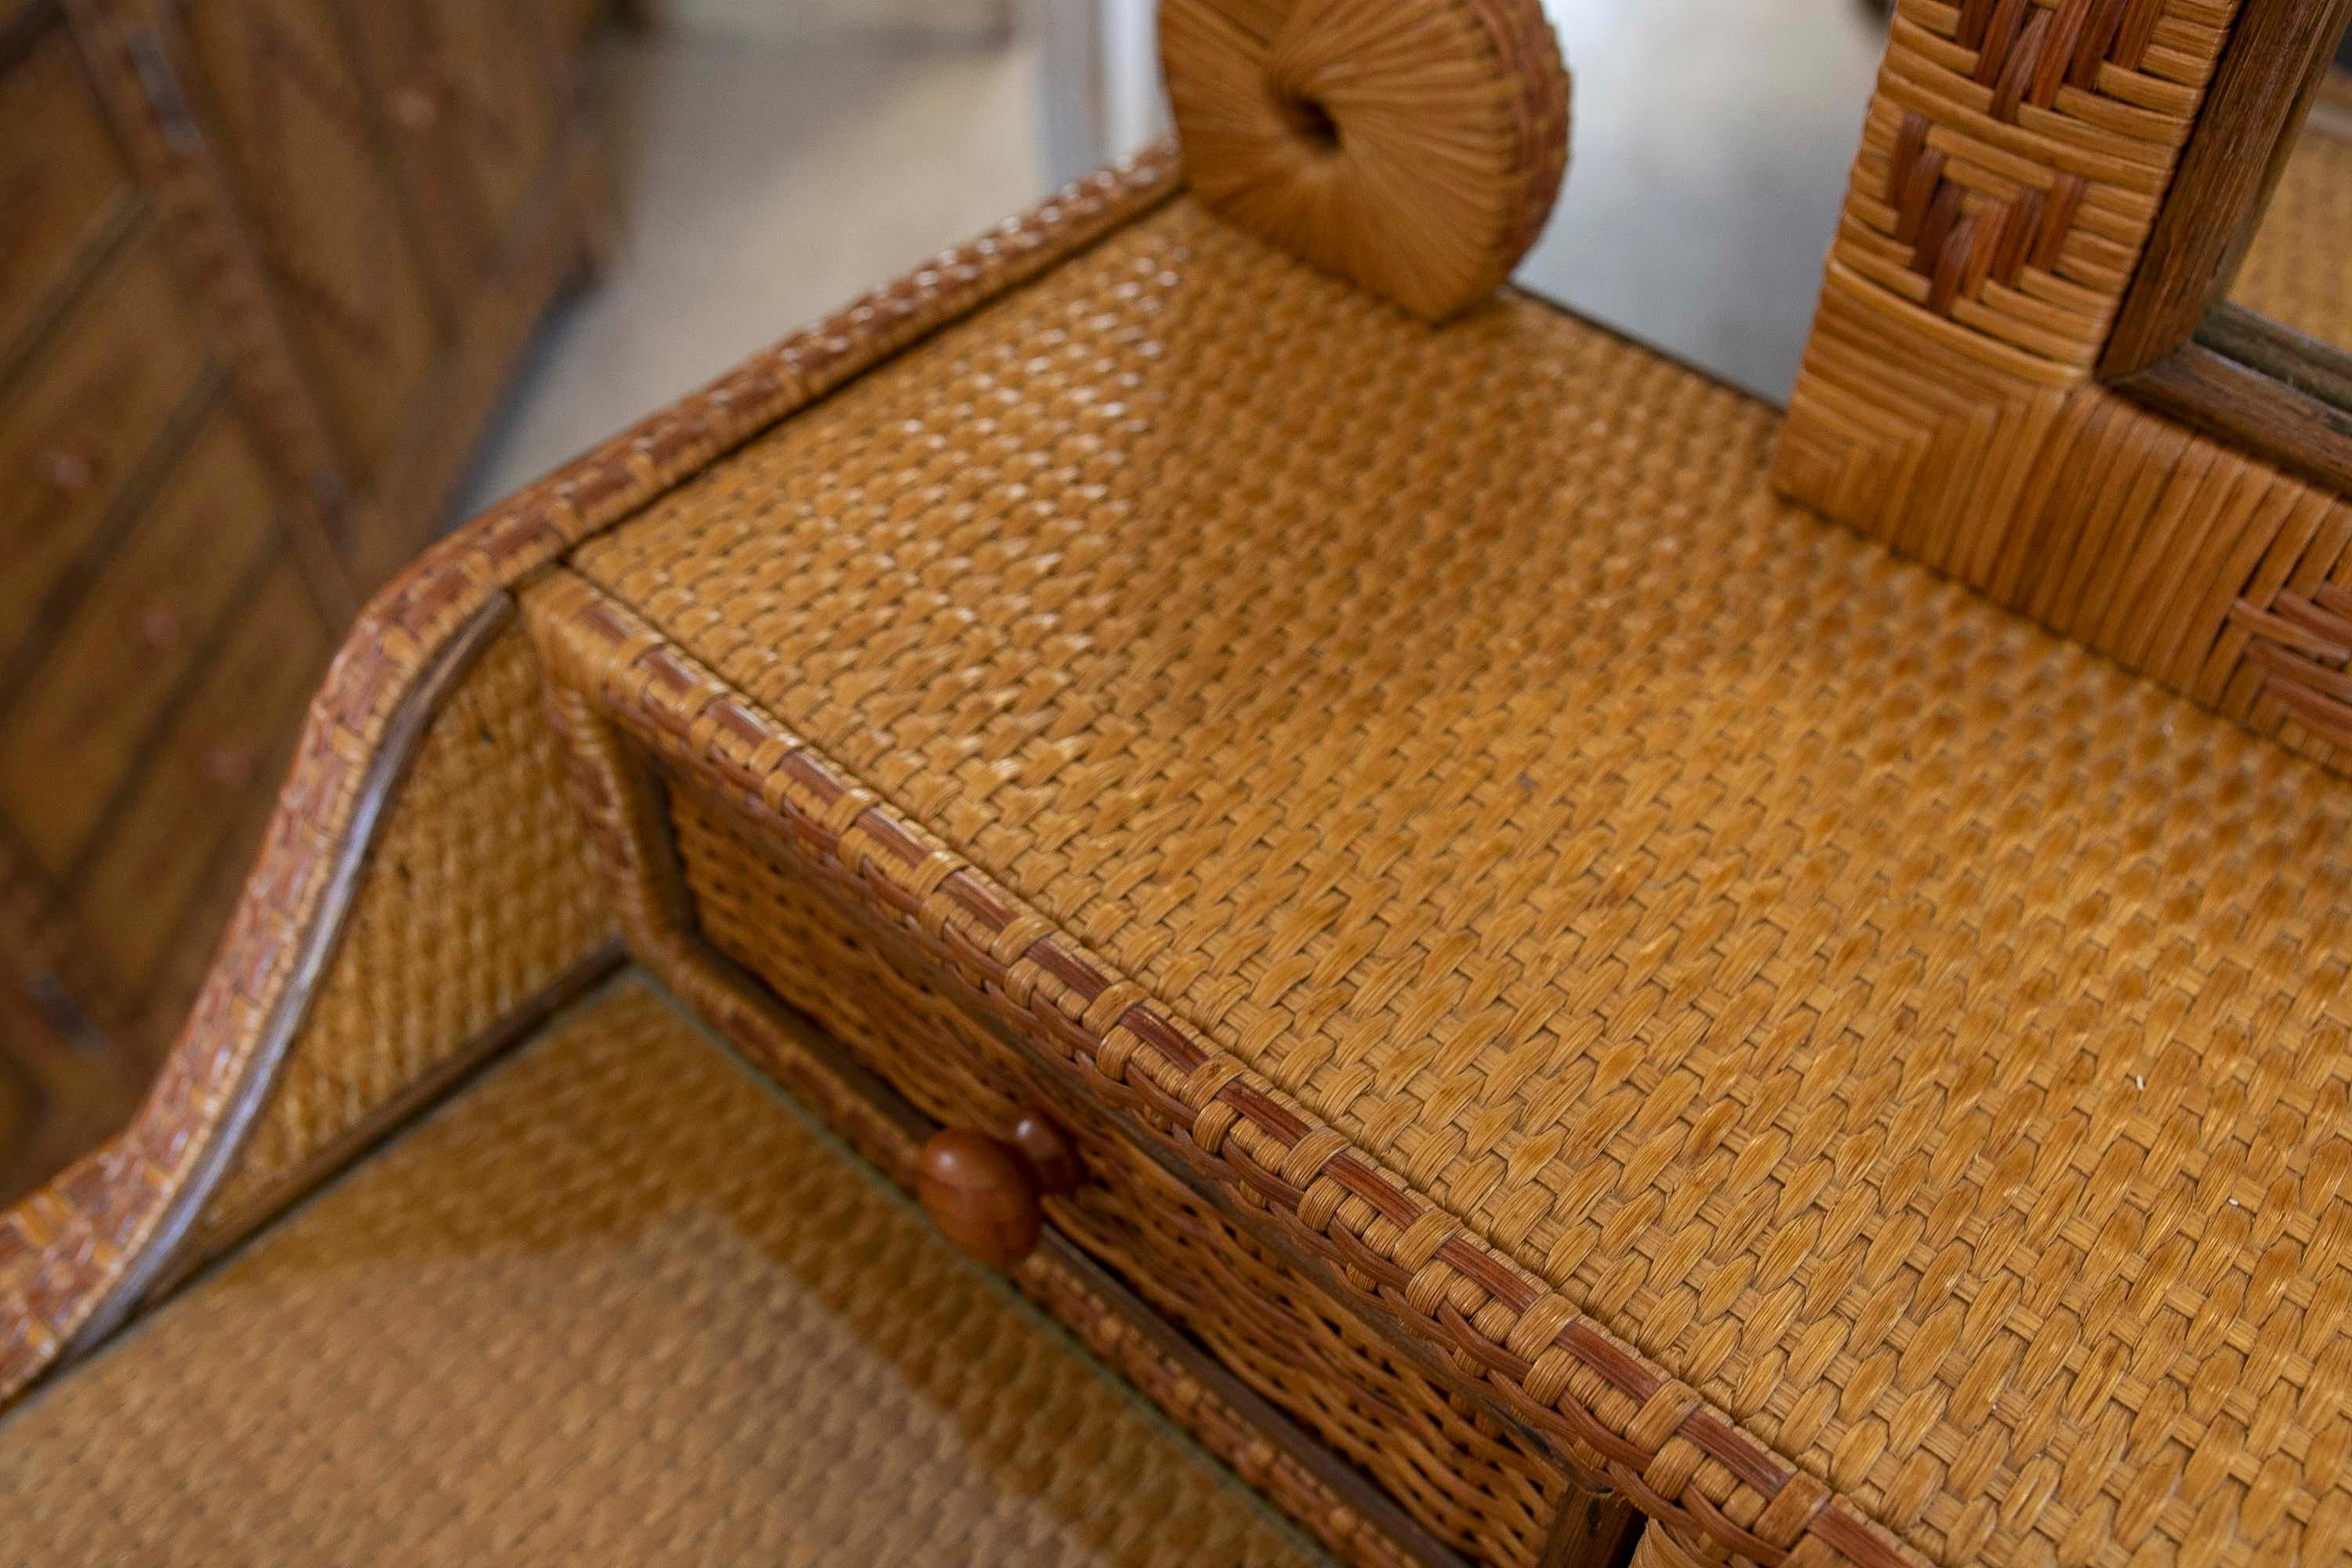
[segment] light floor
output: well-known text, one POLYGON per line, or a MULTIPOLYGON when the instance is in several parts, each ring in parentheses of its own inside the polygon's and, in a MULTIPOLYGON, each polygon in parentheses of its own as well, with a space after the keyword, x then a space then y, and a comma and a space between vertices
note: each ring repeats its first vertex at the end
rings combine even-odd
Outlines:
POLYGON ((762 47, 714 40, 615 38, 605 46, 595 87, 607 142, 618 164, 625 247, 603 280, 559 308, 488 441, 459 514, 467 516, 721 373, 745 356, 1039 199, 1047 188, 1041 170, 1036 52, 1024 45, 991 48, 912 47, 861 39, 762 47))
MULTIPOLYGON (((1000 47, 926 45, 892 32, 794 42, 686 31, 611 42, 599 62, 599 102, 620 167, 627 247, 610 276, 555 316, 484 450, 460 515, 471 513, 780 337, 1039 198, 1049 186, 1046 125, 1085 86, 1041 68, 1051 50, 1034 29, 1000 47)), ((1784 402, 1794 377, 1885 32, 1865 0, 1547 0, 1575 78, 1570 174, 1551 223, 1518 275, 1525 285, 1769 400, 1784 402)), ((1147 10, 1112 27, 1105 92, 1115 140, 1133 142, 1162 122, 1149 58, 1147 10)), ((1072 0, 1046 0, 1030 17, 1066 16, 1072 0)), ((1149 0, 1104 0, 1110 15, 1149 0)))

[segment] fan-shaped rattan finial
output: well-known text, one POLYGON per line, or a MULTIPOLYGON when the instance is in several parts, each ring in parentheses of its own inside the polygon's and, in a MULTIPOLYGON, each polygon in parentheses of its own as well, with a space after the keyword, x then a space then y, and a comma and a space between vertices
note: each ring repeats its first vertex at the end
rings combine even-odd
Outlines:
POLYGON ((1430 319, 1442 318, 1491 292, 1534 240, 1556 195, 1566 165, 1570 81, 1538 0, 1163 0, 1160 20, 1160 58, 1191 184, 1209 205, 1241 226, 1430 319))

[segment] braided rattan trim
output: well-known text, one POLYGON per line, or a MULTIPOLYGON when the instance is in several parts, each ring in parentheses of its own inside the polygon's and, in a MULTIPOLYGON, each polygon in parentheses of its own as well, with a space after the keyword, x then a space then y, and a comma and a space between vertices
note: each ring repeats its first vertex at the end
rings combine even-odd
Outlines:
MULTIPOLYGON (((697 1015, 902 1189, 913 1189, 917 1152, 931 1126, 885 1082, 803 1023, 782 1015, 710 950, 686 935, 686 900, 659 822, 659 811, 637 770, 623 758, 614 729, 578 689, 557 682, 547 689, 549 718, 562 739, 574 801, 603 862, 617 922, 633 954, 697 1015)), ((1114 1316, 1049 1247, 1032 1255, 1012 1276, 1013 1282, 1149 1394, 1168 1415, 1346 1561, 1370 1568, 1402 1568, 1397 1536, 1377 1527, 1292 1457, 1242 1420, 1224 1402, 1114 1316)))
POLYGON ((505 589, 771 424, 1174 194, 1178 177, 1172 152, 1160 148, 1072 185, 1047 202, 802 331, 524 490, 426 552, 366 607, 314 700, 258 859, 204 988, 138 1117, 124 1132, 0 1215, 0 1402, 14 1396, 90 1328, 103 1303, 117 1317, 136 1297, 118 1288, 169 1235, 163 1222, 232 1127, 232 1108, 250 1093, 263 1038, 284 1009, 300 1007, 294 956, 316 924, 334 925, 326 893, 339 861, 351 852, 363 780, 398 716, 459 630, 505 589))
MULTIPOLYGON (((1911 1552, 1822 1482, 1767 1448, 1689 1386, 1665 1375, 1524 1270, 1483 1246, 1464 1224, 1317 1121, 1276 1087, 1212 1045, 1024 903, 583 580, 559 574, 534 588, 531 618, 554 682, 585 695, 642 745, 711 781, 728 798, 860 887, 870 909, 954 950, 1006 1021, 1052 1047, 1134 1127, 1188 1161, 1307 1250, 1340 1265, 1339 1278, 1388 1323, 1475 1369, 1518 1418, 1566 1446, 1643 1510, 1765 1566, 1829 1558, 1874 1568, 1916 1563, 1911 1552), (1520 1324, 1533 1321, 1549 1331, 1530 1344, 1520 1324)), ((608 833, 651 831, 649 802, 604 808, 608 833)))
POLYGON ((2286 745, 2339 770, 2352 737, 2352 694, 2343 658, 2275 626, 2309 621, 2300 609, 2351 568, 2352 506, 2220 442, 2184 429, 2093 382, 2092 373, 2242 5, 2180 0, 1904 0, 1864 131, 1815 323, 1774 460, 1774 488, 2286 745))

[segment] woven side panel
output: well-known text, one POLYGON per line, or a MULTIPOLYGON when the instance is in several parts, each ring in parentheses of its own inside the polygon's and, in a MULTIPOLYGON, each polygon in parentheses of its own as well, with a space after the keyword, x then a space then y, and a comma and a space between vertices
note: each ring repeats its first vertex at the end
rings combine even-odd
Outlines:
POLYGON ((379 594, 361 616, 313 704, 254 872, 194 1009, 132 1126, 0 1215, 0 1403, 24 1389, 106 1308, 165 1232, 165 1223, 252 1087, 272 1022, 289 1004, 302 941, 331 917, 327 894, 370 766, 409 695, 442 651, 496 595, 778 419, 1169 196, 1177 186, 1173 156, 1157 148, 1125 164, 1075 184, 1045 203, 745 362, 715 383, 596 447, 434 547, 379 594))
POLYGON ((1822 300, 1775 461, 1776 488, 2332 766, 2352 710, 2323 694, 2343 662, 2324 637, 2316 671, 2257 648, 2258 616, 2297 613, 2299 596, 2342 574, 2352 511, 2334 498, 2101 389, 2091 374, 2238 7, 2126 0, 1940 5, 1908 0, 1900 9, 1828 266, 1822 300))
POLYGON ((555 741, 545 721, 537 662, 520 627, 502 633, 434 722, 394 806, 330 969, 236 1158, 199 1217, 191 1242, 200 1257, 235 1238, 315 1175, 319 1166, 415 1089, 463 1064, 488 1030, 580 963, 611 931, 577 816, 564 797, 555 741))
MULTIPOLYGON (((1759 1388, 1777 1405, 1739 1419, 1614 1335, 1655 1254, 1690 1255, 1690 1237, 1720 1235, 1685 1206, 1683 1239, 1652 1234, 1655 1205, 1586 1208, 1587 1267, 1619 1294, 1591 1312, 1466 1225, 1388 1160, 1352 1112, 1337 1127, 1224 1044, 1236 1032, 1298 1049, 1314 1043, 1301 1024, 1259 1025, 1234 992, 1214 1036, 954 849, 583 580, 552 574, 526 605, 554 679, 594 731, 618 727, 667 766, 709 780, 775 845, 961 982, 960 997, 1013 1037, 1076 1099, 1211 1186, 1259 1235, 1314 1262, 1318 1283, 1367 1311, 1393 1344, 1446 1358, 1511 1418, 1539 1433, 1640 1507, 1768 1564, 1839 1561, 1883 1566, 1917 1559, 1842 1495, 1756 1439, 1757 1425, 1802 1435, 1810 1455, 1837 1447, 1876 1464, 1886 1450, 1844 1441, 1860 1424, 1840 1428, 1822 1362, 1725 1373, 1723 1360, 1744 1353, 1736 1337, 1685 1310, 1695 1284, 1682 1278, 1647 1298, 1679 1333, 1704 1335, 1710 1386, 1759 1388)), ((651 795, 607 763, 580 780, 606 844, 655 837, 651 795)), ((1805 1338, 1813 1345, 1850 1343, 1849 1300, 1832 1295, 1812 1310, 1805 1338)), ((1809 1217, 1801 1231, 1746 1226, 1737 1239, 1802 1266, 1806 1252, 1770 1237, 1812 1234, 1809 1217)), ((1578 1100, 1593 1079, 1585 1062, 1549 1073, 1544 1091, 1578 1100)), ((1778 1285, 1782 1301, 1751 1342, 1769 1352, 1801 1303, 1778 1285)), ((625 884, 650 923, 662 919, 659 874, 625 884)), ((1685 1135, 1670 1122, 1654 1136, 1623 1122, 1647 1160, 1685 1135)), ((1589 972, 1544 960, 1541 968, 1609 984, 1618 966, 1600 952, 1589 972)), ((1948 1500, 1917 1489, 1903 1495, 1906 1521, 1948 1500)), ((1809 1140, 1832 1138, 1835 1118, 1806 1110, 1809 1140)), ((1608 1089, 1603 1113, 1622 1118, 1633 1083, 1608 1089)), ((1824 1277, 1843 1288, 1861 1288, 1849 1257, 1824 1277)), ((1631 1167, 1630 1151, 1582 1163, 1604 1173, 1631 1167)), ((1991 615, 1963 595, 1932 590, 1969 616, 1991 615)), ((1841 1197, 1842 1226, 1860 1224, 1862 1206, 1841 1197)), ((1883 563, 1880 569, 1932 588, 1924 574, 1883 563)), ((1717 1325, 1740 1299, 1712 1295, 1717 1325)), ((1990 1531, 1999 1517, 1989 1501, 1971 1526, 1990 1531)), ((1818 1082, 1829 1087, 1844 1056, 1832 1053, 1818 1082)), ((1881 1306, 1871 1332, 1902 1331, 1881 1306)), ((1223 777, 1252 772, 1191 756, 1223 777)), ((1801 1201, 1819 1204, 1822 1187, 1808 1177, 1801 1201)), ((1543 1168, 1568 1179, 1580 1167, 1555 1162, 1543 1168)), ((1757 1043, 1741 1029, 1727 1037, 1741 1049, 1757 1043)), ((2003 616, 2012 640, 2035 635, 2003 616)), ((1386 999, 1420 1009, 1409 991, 1386 999)))
POLYGON ((890 939, 816 890, 807 872, 778 865, 750 826, 684 785, 671 795, 677 846, 704 933, 725 953, 825 1026, 936 1121, 1003 1131, 1030 1105, 1055 1105, 1079 1140, 1092 1180, 1069 1198, 1048 1200, 1052 1222, 1207 1345, 1224 1364, 1371 1476, 1433 1532, 1483 1562, 1531 1565, 1570 1492, 1566 1476, 1536 1451, 1433 1383, 1297 1273, 1153 1163, 1089 1107, 1029 1070, 940 988, 912 971, 890 939))
POLYGON ((139 1561, 999 1563, 1304 1567, 1314 1559, 1290 1533, 933 1237, 917 1215, 845 1162, 641 985, 612 992, 170 1306, 140 1333, 31 1403, 0 1432, 0 1505, 11 1554, 58 1565, 139 1561))

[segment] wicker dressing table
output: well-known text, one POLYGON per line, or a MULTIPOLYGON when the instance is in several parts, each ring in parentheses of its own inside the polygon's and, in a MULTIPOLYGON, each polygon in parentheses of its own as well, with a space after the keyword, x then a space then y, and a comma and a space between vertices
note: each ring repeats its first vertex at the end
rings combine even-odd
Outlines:
POLYGON ((788 1553, 820 1559, 1607 1563, 1894 1565, 2336 1562, 2351 1551, 2347 939, 2344 616, 2352 515, 2334 494, 2101 383, 2095 366, 2231 42, 2279 7, 2089 2, 1900 6, 1798 395, 1787 417, 1498 283, 1559 181, 1567 87, 1533 5, 1169 2, 1161 37, 1183 146, 1103 174, 750 362, 438 546, 372 605, 321 691, 246 903, 154 1100, 124 1137, 0 1220, 0 1510, 43 1562, 166 1552, 188 1497, 220 1541, 270 1541, 341 1455, 362 1468, 310 1535, 338 1552, 788 1553), (796 1118, 811 1114, 1032 1305, 994 1295, 796 1118), (1125 1379, 1105 1394, 1032 1307, 1125 1379), (831 1312, 870 1353, 820 1343, 831 1312), (1203 1452, 1290 1516, 1275 1523, 1203 1452), (762 1100, 734 1052, 798 1104, 762 1100))

